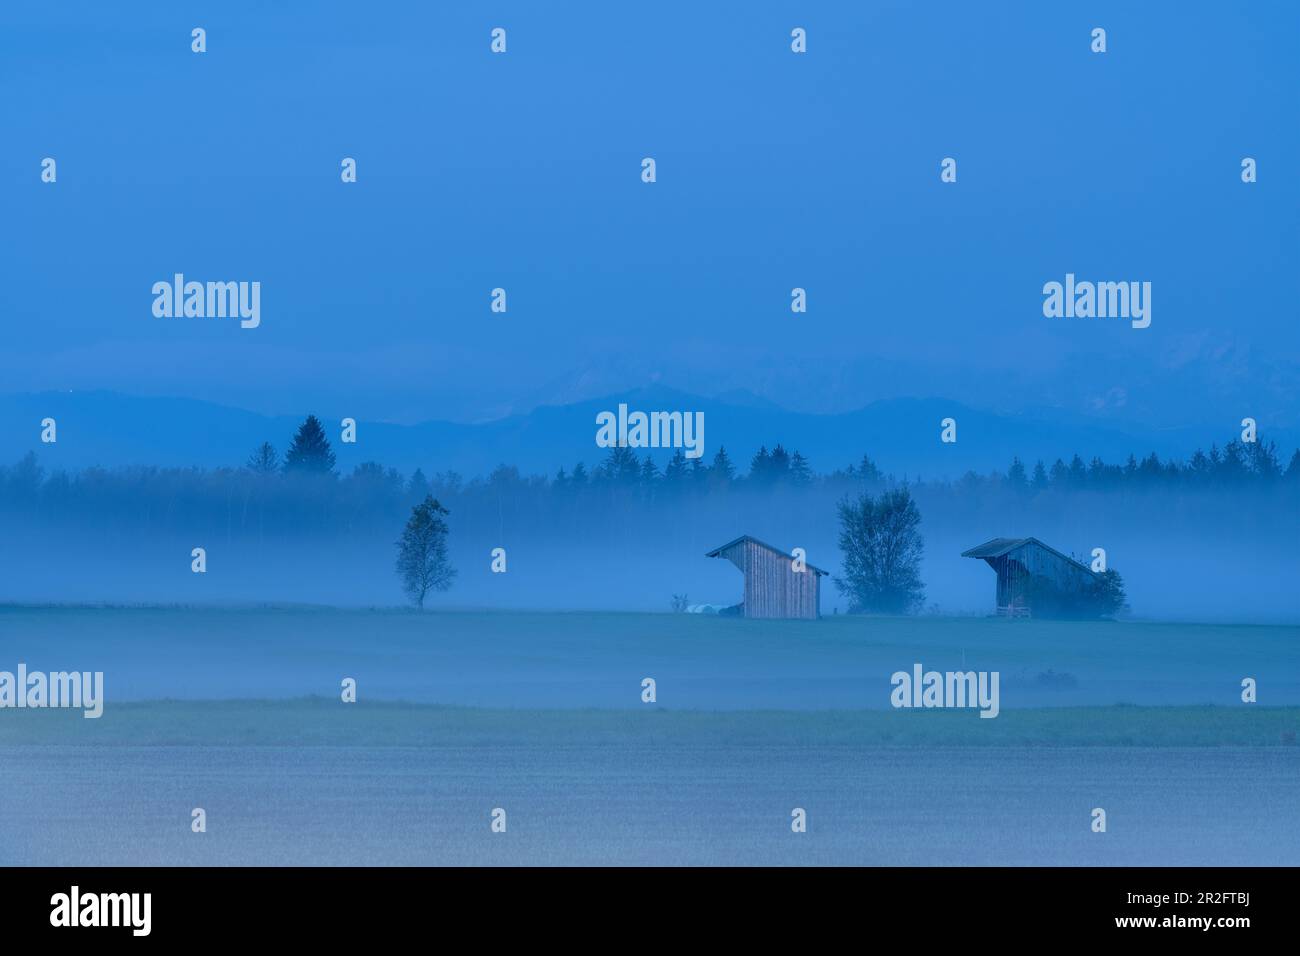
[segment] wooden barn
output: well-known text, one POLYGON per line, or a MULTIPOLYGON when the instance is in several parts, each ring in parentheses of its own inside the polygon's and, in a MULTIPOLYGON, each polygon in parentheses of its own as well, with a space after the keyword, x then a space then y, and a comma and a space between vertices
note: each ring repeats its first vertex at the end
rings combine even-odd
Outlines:
POLYGON ((708 552, 706 556, 727 558, 744 573, 744 596, 739 613, 746 618, 787 618, 816 619, 820 617, 820 578, 828 573, 808 563, 805 571, 795 571, 791 554, 746 535, 708 552))
POLYGON ((1056 612, 1070 597, 1084 593, 1095 585, 1096 575, 1085 565, 1033 537, 1021 538, 996 538, 963 552, 961 556, 985 560, 997 572, 996 595, 996 611, 999 616, 1031 616, 1036 606, 1040 611, 1050 614, 1056 612))

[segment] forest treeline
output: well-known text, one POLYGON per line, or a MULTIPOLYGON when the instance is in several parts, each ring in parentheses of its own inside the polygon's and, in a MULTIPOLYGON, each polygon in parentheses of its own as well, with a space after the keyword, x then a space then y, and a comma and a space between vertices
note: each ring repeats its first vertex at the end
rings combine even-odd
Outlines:
POLYGON ((942 495, 978 497, 983 494, 1114 493, 1155 491, 1300 489, 1300 449, 1283 464, 1273 443, 1232 441, 1180 460, 1130 456, 1122 464, 1076 455, 1051 461, 1013 459, 1005 470, 941 480, 884 473, 867 454, 855 463, 821 473, 802 455, 779 444, 759 449, 741 466, 724 445, 708 460, 686 458, 680 450, 663 467, 627 448, 613 448, 591 469, 581 462, 548 476, 524 474, 506 463, 484 476, 466 478, 453 470, 418 469, 407 475, 376 462, 362 463, 343 475, 319 421, 309 416, 281 454, 269 441, 254 449, 244 463, 216 469, 144 467, 87 468, 72 472, 45 469, 34 452, 0 469, 0 511, 37 520, 67 520, 161 528, 196 523, 258 533, 368 527, 404 520, 412 507, 431 495, 455 514, 466 508, 486 521, 509 500, 512 513, 530 513, 532 523, 584 515, 594 521, 635 504, 654 506, 675 501, 784 491, 847 494, 904 486, 942 495))

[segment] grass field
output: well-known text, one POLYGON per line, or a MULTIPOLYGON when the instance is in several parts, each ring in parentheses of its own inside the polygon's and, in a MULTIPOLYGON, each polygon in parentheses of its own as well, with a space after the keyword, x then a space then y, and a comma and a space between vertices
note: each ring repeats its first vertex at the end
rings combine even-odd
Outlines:
POLYGON ((0 606, 0 668, 13 668, 21 659, 33 670, 103 670, 110 702, 172 698, 214 699, 334 696, 344 675, 357 679, 361 700, 396 700, 484 707, 639 708, 642 677, 656 678, 660 705, 674 709, 880 709, 889 707, 890 674, 918 662, 935 669, 999 670, 1003 707, 1198 704, 1240 705, 1240 680, 1247 675, 1258 680, 1262 705, 1300 705, 1300 627, 1092 622, 1009 621, 984 618, 829 617, 817 622, 747 621, 688 615, 612 613, 434 612, 308 608, 81 608, 0 606))
POLYGON ((0 710, 0 760, 7 786, 0 808, 0 864, 947 864, 1300 864, 1297 628, 870 618, 765 623, 668 615, 357 611, 304 608, 40 608, 0 607, 0 668, 104 670, 104 716, 88 721, 76 710, 0 710), (996 669, 1002 672, 1001 714, 990 721, 969 710, 896 710, 889 707, 889 675, 916 662, 934 669, 996 669), (1245 705, 1238 698, 1243 675, 1258 680, 1261 704, 1245 705), (345 705, 337 693, 342 676, 357 678, 359 702, 345 705), (509 831, 493 835, 487 823, 494 806, 509 811, 509 831), (657 679, 659 702, 642 704, 640 680, 657 679), (193 807, 208 811, 208 832, 190 832, 193 807), (1092 808, 1108 811, 1107 833, 1090 831, 1092 808), (794 807, 808 811, 807 833, 789 830, 794 807))
POLYGON ((207 747, 273 746, 278 747, 607 747, 640 746, 685 749, 697 747, 1120 747, 1290 747, 1299 759, 1300 707, 1138 707, 1130 706, 1039 708, 1005 712, 996 720, 981 720, 972 711, 675 711, 647 706, 640 710, 511 710, 380 703, 345 704, 334 699, 314 698, 285 701, 170 701, 118 704, 98 720, 87 720, 74 710, 29 710, 9 712, 0 723, 0 746, 207 747))
POLYGON ((1300 719, 1298 708, 1053 708, 1007 712, 993 721, 951 712, 489 710, 318 700, 122 703, 96 722, 65 711, 9 712, 0 723, 0 765, 5 766, 6 794, 0 805, 0 864, 158 865, 629 864, 1295 865, 1299 860, 1300 749, 1289 742, 1300 719), (808 812, 808 832, 794 835, 788 824, 795 806, 808 812), (492 834, 489 815, 497 806, 508 812, 508 832, 492 834), (1091 832, 1091 810, 1099 805, 1108 813, 1108 832, 1091 832), (207 833, 190 832, 193 807, 207 812, 207 833))

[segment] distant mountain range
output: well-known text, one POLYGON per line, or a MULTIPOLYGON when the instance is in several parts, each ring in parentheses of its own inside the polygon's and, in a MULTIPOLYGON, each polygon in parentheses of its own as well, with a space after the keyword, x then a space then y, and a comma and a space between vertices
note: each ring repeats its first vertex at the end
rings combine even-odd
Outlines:
MULTIPOLYGON (((1028 464, 1077 454, 1114 461, 1150 453, 1185 458, 1198 447, 1224 443, 1238 435, 1230 416, 1219 430, 1134 425, 1124 428, 1064 416, 1059 420, 993 413, 942 399, 896 399, 877 401, 853 412, 825 415, 787 411, 763 399, 736 393, 711 399, 656 386, 567 405, 538 407, 527 413, 478 424, 435 421, 406 425, 359 420, 355 446, 337 441, 344 409, 304 408, 301 416, 269 416, 192 399, 146 398, 105 391, 28 393, 0 396, 0 462, 10 463, 34 448, 47 468, 135 465, 216 467, 242 465, 256 445, 269 440, 282 454, 302 418, 311 411, 324 421, 343 471, 368 460, 409 472, 455 470, 468 477, 486 473, 502 462, 517 466, 526 473, 552 473, 581 460, 590 468, 607 454, 595 444, 596 415, 626 403, 631 411, 703 411, 705 420, 705 462, 724 444, 737 467, 743 470, 761 444, 801 451, 819 473, 871 456, 883 470, 897 474, 956 477, 968 470, 1004 469, 1015 454, 1028 464), (40 443, 41 420, 49 416, 57 420, 57 444, 40 443), (940 443, 941 420, 957 419, 957 444, 940 443)), ((1261 433, 1262 439, 1276 441, 1285 460, 1300 441, 1298 429, 1261 433)), ((661 463, 671 451, 652 452, 661 463)))

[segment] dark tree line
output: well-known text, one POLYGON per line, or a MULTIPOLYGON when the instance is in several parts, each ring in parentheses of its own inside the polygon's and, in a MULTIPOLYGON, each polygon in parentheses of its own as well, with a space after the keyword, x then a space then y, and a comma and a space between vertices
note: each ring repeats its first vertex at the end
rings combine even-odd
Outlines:
POLYGON ((1300 482, 1300 448, 1295 452, 1285 467, 1280 461, 1275 443, 1245 442, 1233 439, 1220 450, 1217 445, 1212 445, 1208 454, 1199 449, 1184 463, 1170 458, 1162 461, 1154 452, 1140 460, 1131 454, 1124 464, 1108 464, 1095 456, 1087 464, 1077 453, 1068 462, 1058 458, 1049 467, 1040 458, 1028 473, 1025 464, 1016 456, 1005 473, 1005 483, 1015 488, 1037 491, 1050 489, 1110 488, 1141 485, 1187 486, 1192 485, 1238 486, 1282 480, 1300 482))
MULTIPOLYGON (((867 454, 851 465, 819 474, 801 453, 778 443, 758 449, 742 467, 723 446, 709 459, 687 459, 680 450, 662 466, 626 448, 613 448, 591 469, 581 462, 548 478, 502 464, 488 474, 467 479, 452 470, 417 469, 409 474, 368 461, 341 475, 321 422, 309 416, 289 439, 283 458, 268 441, 254 448, 242 466, 210 469, 133 467, 46 471, 34 452, 0 469, 0 528, 45 534, 54 527, 107 532, 124 542, 156 535, 210 536, 206 540, 248 539, 269 545, 307 537, 388 543, 402 527, 397 570, 414 602, 447 585, 454 573, 447 556, 451 510, 458 542, 524 540, 534 535, 642 549, 649 538, 695 549, 697 527, 740 522, 775 509, 803 514, 804 527, 821 526, 839 500, 845 566, 839 583, 855 610, 913 611, 925 596, 919 579, 920 541, 897 548, 900 558, 881 563, 870 556, 883 548, 874 521, 914 530, 912 496, 919 496, 949 523, 959 516, 996 521, 1008 506, 1053 514, 1063 506, 1056 495, 1101 495, 1094 507, 1144 509, 1148 493, 1179 506, 1180 521, 1204 521, 1222 513, 1223 494, 1243 495, 1261 506, 1245 511, 1256 529, 1267 529, 1300 492, 1300 451, 1282 467, 1273 444, 1233 442, 1178 460, 1131 456, 1121 464, 1076 456, 1027 466, 1017 457, 1005 471, 938 481, 884 473, 867 454)), ((1097 597, 1101 606, 1122 607, 1122 586, 1116 577, 1097 597)))
POLYGON ((784 493, 840 496, 908 487, 965 500, 993 493, 1027 495, 1091 492, 1300 489, 1300 450, 1282 467, 1273 444, 1232 442, 1180 461, 1150 455, 1115 464, 1077 456, 1027 466, 1017 457, 1004 472, 970 473, 953 481, 926 481, 916 476, 885 474, 869 456, 830 472, 817 473, 803 455, 778 443, 758 450, 742 469, 724 445, 708 460, 686 458, 680 450, 662 467, 627 448, 614 448, 591 470, 581 462, 550 477, 525 474, 503 463, 487 475, 467 479, 456 472, 416 469, 411 475, 368 461, 342 476, 320 422, 311 415, 291 438, 283 459, 269 442, 254 448, 243 466, 217 469, 137 467, 46 472, 34 452, 0 470, 0 511, 40 522, 54 519, 148 530, 181 524, 255 535, 350 530, 399 525, 427 495, 444 504, 504 522, 509 507, 516 525, 542 526, 554 521, 589 521, 598 527, 607 514, 638 503, 649 508, 679 500, 784 493))

